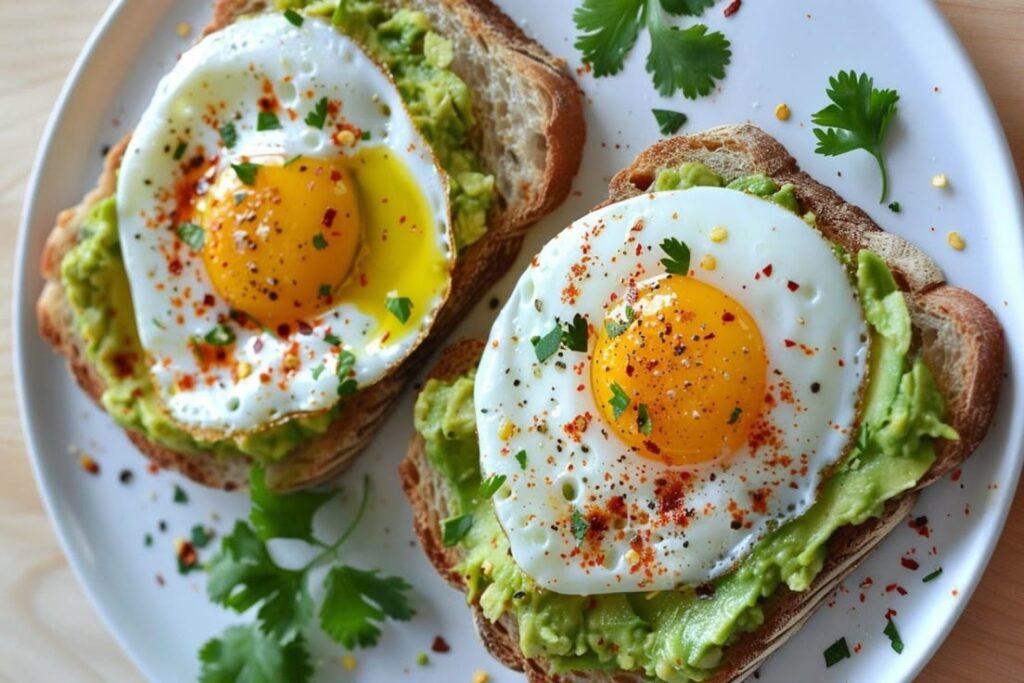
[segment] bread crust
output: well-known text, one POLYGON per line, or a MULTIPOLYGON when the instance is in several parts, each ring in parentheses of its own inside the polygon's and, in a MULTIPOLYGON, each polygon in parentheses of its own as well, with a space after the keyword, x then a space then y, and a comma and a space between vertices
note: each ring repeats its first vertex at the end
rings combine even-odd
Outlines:
MULTIPOLYGON (((544 116, 543 130, 536 131, 546 141, 542 175, 528 193, 505 199, 488 217, 488 233, 458 256, 448 301, 439 312, 428 338, 383 380, 360 391, 324 434, 309 440, 283 461, 267 467, 268 484, 279 491, 314 485, 340 475, 367 444, 394 407, 407 381, 477 300, 501 277, 518 255, 526 228, 565 199, 581 160, 585 132, 581 93, 562 63, 529 38, 489 0, 416 0, 414 5, 430 12, 453 12, 470 38, 484 45, 513 69, 524 89, 532 91, 544 116)), ((41 267, 46 282, 36 306, 40 332, 66 360, 79 385, 98 403, 105 388, 104 382, 86 356, 84 346, 73 326, 73 315, 58 273, 63 256, 76 244, 78 231, 94 204, 115 192, 117 167, 128 143, 128 136, 110 150, 97 185, 80 204, 61 213, 45 244, 41 267)), ((174 469, 203 485, 230 490, 246 486, 249 462, 243 458, 217 458, 208 454, 183 454, 156 444, 137 431, 125 430, 142 453, 159 466, 174 469)), ((265 10, 269 4, 263 0, 214 0, 211 23, 202 31, 204 36, 223 28, 242 15, 265 10)))
MULTIPOLYGON (((717 127, 706 132, 664 140, 641 152, 634 161, 611 180, 607 205, 649 191, 659 169, 697 160, 728 179, 750 173, 764 173, 780 184, 792 183, 803 207, 816 213, 818 225, 826 236, 852 252, 866 247, 884 256, 908 300, 914 331, 914 344, 923 354, 947 403, 947 421, 960 433, 959 441, 939 441, 936 461, 915 488, 889 501, 882 515, 857 526, 843 527, 828 540, 825 566, 806 592, 796 593, 783 586, 764 604, 765 622, 727 647, 721 664, 709 681, 716 683, 742 680, 798 630, 835 588, 910 512, 920 490, 960 464, 979 445, 989 428, 998 400, 1005 353, 1001 326, 986 305, 970 292, 946 284, 938 266, 914 245, 881 229, 862 211, 800 170, 795 161, 777 141, 751 125, 717 127)), ((434 568, 455 588, 465 591, 464 579, 454 570, 461 558, 460 548, 445 548, 439 538, 440 522, 448 513, 446 485, 427 460, 423 439, 416 435, 399 469, 403 488, 412 505, 415 533, 434 568)), ((607 682, 643 682, 641 672, 627 671, 554 674, 545 660, 525 658, 519 649, 515 619, 508 614, 494 624, 483 616, 478 605, 471 605, 475 625, 485 647, 506 666, 525 673, 530 683, 607 682)), ((469 339, 447 349, 429 377, 452 380, 476 367, 485 342, 469 339)))

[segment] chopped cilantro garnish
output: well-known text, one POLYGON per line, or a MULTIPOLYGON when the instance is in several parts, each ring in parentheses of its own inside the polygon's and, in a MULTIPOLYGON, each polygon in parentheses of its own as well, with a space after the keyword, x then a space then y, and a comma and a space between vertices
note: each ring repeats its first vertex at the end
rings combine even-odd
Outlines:
POLYGON ((464 514, 446 519, 442 523, 442 539, 444 547, 450 547, 456 545, 471 529, 473 522, 472 514, 464 514))
POLYGON ((894 201, 889 203, 888 207, 892 212, 897 213, 901 213, 901 205, 898 201, 894 201))
POLYGON ((322 250, 327 248, 328 244, 327 240, 322 233, 317 233, 314 237, 312 241, 313 245, 316 250, 322 250))
POLYGON ((645 435, 650 435, 653 430, 653 425, 649 415, 648 405, 641 403, 638 407, 638 428, 641 433, 645 435))
POLYGON ((882 176, 881 204, 888 194, 888 176, 883 154, 883 146, 888 127, 896 113, 899 94, 894 90, 878 90, 873 87, 873 79, 866 74, 858 74, 852 70, 848 72, 841 71, 829 79, 829 88, 826 92, 832 103, 812 115, 812 122, 822 128, 815 128, 814 133, 818 141, 815 152, 828 156, 836 156, 859 149, 866 151, 876 159, 882 176))
POLYGON ((236 173, 239 179, 243 184, 251 186, 255 183, 256 176, 261 166, 253 163, 246 162, 239 164, 232 164, 232 167, 236 173))
POLYGON ((667 238, 661 243, 660 247, 667 257, 660 260, 670 274, 685 275, 689 274, 690 260, 690 250, 686 244, 675 238, 667 238))
POLYGON ((739 419, 742 413, 742 408, 736 406, 731 412, 728 420, 728 424, 735 424, 739 419))
POLYGON ((173 502, 180 504, 187 503, 189 499, 187 493, 180 486, 174 485, 173 502))
POLYGON ((664 135, 672 135, 679 131, 688 119, 687 115, 681 112, 663 109, 651 109, 653 114, 659 127, 660 132, 664 135))
POLYGON ((613 382, 610 386, 612 393, 612 398, 607 402, 612 406, 614 418, 617 420, 630 405, 630 400, 627 395, 617 383, 613 382))
POLYGON ((498 489, 504 484, 507 479, 507 475, 493 475, 480 483, 479 494, 481 498, 486 499, 491 498, 498 489))
POLYGON ((604 324, 606 332, 610 338, 614 338, 624 333, 635 320, 635 310, 630 306, 625 306, 625 321, 621 322, 617 321, 606 320, 604 324))
POLYGON ((206 343, 215 346, 226 346, 234 342, 236 338, 232 329, 224 325, 218 325, 207 332, 203 339, 206 343))
POLYGON ((180 239, 192 249, 196 251, 200 250, 203 246, 205 234, 203 227, 195 223, 187 222, 178 226, 176 231, 180 239))
POLYGON ((257 114, 257 125, 256 130, 261 131, 276 130, 281 128, 281 124, 277 115, 273 112, 262 111, 257 114))
POLYGON ((566 329, 561 333, 561 343, 566 346, 569 350, 577 352, 586 352, 587 348, 588 332, 588 325, 586 319, 577 313, 574 317, 572 322, 566 325, 566 329))
POLYGON ((332 295, 332 289, 331 285, 326 284, 322 284, 318 289, 318 296, 322 298, 326 298, 332 295))
POLYGON ((386 300, 386 309, 390 312, 403 324, 407 323, 410 317, 413 305, 411 299, 407 297, 398 297, 388 296, 386 300))
POLYGON ((346 397, 355 393, 358 387, 355 379, 350 377, 356 359, 352 353, 346 350, 341 352, 339 356, 336 375, 340 381, 338 388, 338 395, 342 397, 346 397))
POLYGON ((904 648, 904 644, 897 628, 891 617, 887 619, 887 624, 883 632, 890 640, 892 649, 898 654, 901 654, 904 648))
POLYGON ((323 96, 316 104, 313 111, 308 114, 305 119, 305 123, 310 126, 319 129, 323 129, 328 115, 328 99, 323 96))
POLYGON ((562 333, 562 327, 557 321, 551 331, 540 337, 535 337, 531 339, 537 360, 542 363, 557 352, 561 345, 562 333))
POLYGON ((341 339, 337 336, 332 333, 327 333, 324 337, 324 341, 330 345, 335 346, 341 346, 341 339))
POLYGON ((173 154, 173 160, 177 161, 182 159, 188 146, 185 142, 182 141, 177 144, 173 154))
POLYGON ((311 369, 311 373, 314 381, 319 379, 319 378, 325 370, 325 365, 321 364, 311 369))
POLYGON ((220 128, 219 132, 222 142, 227 149, 232 149, 237 142, 237 131, 233 122, 228 122, 220 128))
POLYGON ((240 404, 240 399, 237 397, 231 397, 227 403, 227 407, 229 411, 235 411, 239 408, 240 404))
POLYGON ((522 470, 526 470, 527 462, 527 454, 525 450, 520 450, 515 454, 515 458, 519 464, 522 470))
POLYGON ((836 641, 823 652, 824 657, 827 669, 844 659, 850 658, 850 653, 848 645, 844 637, 836 641))
POLYGON ((368 130, 364 130, 361 134, 361 140, 363 141, 367 141, 371 140, 372 136, 371 132, 368 130))
POLYGON ((942 567, 939 567, 921 579, 923 583, 927 583, 933 581, 941 575, 943 571, 942 567))
POLYGON ((572 513, 571 522, 571 527, 572 533, 578 544, 581 544, 585 539, 590 527, 589 523, 584 515, 578 509, 574 508, 572 513))
POLYGON ((211 530, 199 524, 192 526, 190 534, 191 541, 194 547, 198 549, 202 549, 206 547, 212 539, 214 534, 211 530))
POLYGON ((284 12, 284 17, 292 24, 297 27, 301 27, 304 22, 304 17, 297 12, 291 9, 286 9, 284 12))
POLYGON ((153 544, 153 537, 151 533, 146 533, 144 536, 144 547, 151 547, 153 544))

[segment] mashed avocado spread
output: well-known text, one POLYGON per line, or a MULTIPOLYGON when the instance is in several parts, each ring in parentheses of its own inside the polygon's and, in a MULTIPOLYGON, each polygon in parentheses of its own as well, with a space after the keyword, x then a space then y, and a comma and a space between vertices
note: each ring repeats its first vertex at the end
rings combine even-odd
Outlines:
MULTIPOLYGON (((934 462, 934 438, 956 439, 956 432, 943 422, 944 403, 923 360, 910 357, 911 325, 906 303, 885 263, 871 252, 861 251, 856 258, 856 287, 872 335, 869 380, 862 408, 862 426, 855 445, 823 487, 815 504, 802 516, 789 522, 763 538, 733 572, 714 581, 712 594, 699 597, 691 586, 655 594, 565 595, 538 588, 516 565, 489 500, 479 500, 480 471, 473 402, 473 373, 450 382, 428 381, 416 404, 416 428, 424 436, 428 458, 449 483, 453 515, 472 514, 473 526, 462 541, 466 556, 458 570, 467 578, 470 600, 478 600, 487 618, 495 619, 510 611, 519 623, 520 646, 526 655, 547 658, 558 671, 596 669, 642 670, 646 676, 672 682, 698 681, 709 677, 722 658, 722 648, 763 622, 762 601, 783 584, 796 591, 806 590, 825 562, 827 540, 838 528, 880 515, 887 500, 912 487, 934 462)), ((683 189, 697 185, 725 186, 724 181, 701 164, 688 164, 662 172, 656 182, 656 190, 683 189)), ((791 186, 779 187, 766 176, 749 176, 735 180, 727 186, 761 196, 799 214, 799 206, 791 186)))
MULTIPOLYGON (((99 203, 86 221, 77 245, 64 257, 60 274, 74 313, 74 327, 85 342, 85 351, 107 386, 100 400, 109 414, 122 426, 142 433, 155 443, 183 453, 211 452, 219 456, 247 455, 262 461, 280 460, 306 439, 325 432, 339 408, 314 417, 299 418, 276 427, 236 439, 211 442, 197 441, 171 421, 157 399, 138 338, 128 284, 118 240, 117 213, 113 197, 99 203)), ((390 69, 413 118, 449 176, 454 233, 459 249, 469 245, 485 234, 487 212, 496 200, 493 176, 487 175, 477 154, 468 145, 469 132, 474 124, 471 93, 464 82, 448 69, 453 57, 451 42, 433 32, 425 14, 409 10, 387 11, 375 1, 330 3, 277 0, 280 7, 306 8, 310 13, 330 14, 338 9, 335 22, 347 34, 360 41, 379 60, 390 69)))

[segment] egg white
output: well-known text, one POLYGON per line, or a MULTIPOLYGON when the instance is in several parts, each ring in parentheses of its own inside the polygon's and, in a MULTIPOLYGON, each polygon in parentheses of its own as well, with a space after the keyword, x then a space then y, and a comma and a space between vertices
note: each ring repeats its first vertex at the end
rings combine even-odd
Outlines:
POLYGON ((440 171, 429 146, 418 133, 392 79, 357 44, 324 21, 308 16, 301 27, 294 26, 277 12, 235 23, 207 37, 185 53, 160 83, 133 136, 122 163, 117 190, 119 232, 141 343, 152 363, 151 372, 157 391, 175 422, 207 436, 227 436, 257 430, 296 414, 324 412, 338 401, 337 352, 325 338, 328 328, 355 357, 354 374, 360 388, 378 381, 419 344, 447 296, 450 280, 446 274, 443 288, 435 293, 418 326, 410 324, 399 339, 392 337, 386 347, 374 342, 375 321, 351 304, 339 302, 311 332, 281 339, 269 332, 237 329, 236 359, 253 369, 246 378, 233 378, 227 369, 220 371, 215 383, 187 391, 175 391, 176 377, 197 371, 197 362, 190 351, 189 338, 204 335, 230 312, 221 297, 201 315, 171 303, 187 289, 199 297, 216 292, 199 255, 193 254, 178 277, 169 278, 163 253, 177 238, 172 225, 147 225, 147 218, 157 215, 178 175, 181 162, 168 153, 187 134, 190 149, 217 150, 220 143, 219 125, 233 120, 238 142, 230 149, 221 149, 218 166, 222 170, 251 156, 332 158, 340 154, 327 131, 305 124, 304 115, 321 96, 343 102, 343 117, 371 135, 365 145, 385 145, 406 164, 425 196, 436 225, 436 239, 450 264, 455 254, 450 230, 447 179, 440 171), (280 115, 281 129, 256 131, 257 108, 263 77, 273 83, 282 111, 291 108, 303 113, 296 120, 280 115), (301 365, 283 389, 277 381, 261 381, 260 373, 276 369, 292 342, 299 343, 297 357, 301 365), (168 324, 179 312, 187 315, 185 325, 168 324))
POLYGON ((868 351, 867 328, 849 276, 822 235, 793 214, 765 200, 717 187, 646 194, 596 211, 575 222, 546 245, 524 273, 493 327, 475 379, 475 400, 483 476, 506 475, 506 483, 494 498, 494 508, 519 566, 541 586, 561 593, 584 594, 672 589, 682 584, 699 584, 727 572, 770 528, 802 514, 814 501, 824 471, 839 460, 853 437, 868 351), (794 459, 792 468, 766 463, 764 453, 756 455, 743 448, 732 456, 688 467, 675 467, 639 457, 604 424, 590 384, 589 365, 596 335, 591 332, 587 354, 566 350, 540 364, 530 340, 550 332, 553 321, 584 315, 593 329, 602 324, 609 303, 638 268, 653 278, 663 275, 661 242, 672 236, 691 247, 692 276, 713 285, 743 305, 758 324, 768 357, 769 384, 788 382, 796 401, 777 403, 766 417, 782 431, 782 451, 794 459), (592 505, 602 508, 620 494, 630 509, 630 519, 600 542, 603 562, 594 566, 571 527, 573 511, 592 505), (684 503, 695 512, 684 527, 657 519, 658 482, 684 471, 693 476, 684 503), (763 514, 747 510, 744 527, 735 528, 730 499, 749 509, 752 492, 766 486, 771 490, 763 514), (562 426, 587 413, 595 417, 579 443, 568 437, 562 426), (638 571, 636 550, 630 543, 639 535, 653 552, 653 560, 638 571), (696 265, 706 253, 716 257, 717 268, 707 271, 696 265), (709 237, 714 226, 726 226, 728 239, 717 243, 709 237), (579 290, 573 305, 560 294, 570 281, 579 290), (590 256, 585 274, 571 271, 584 252, 590 256), (792 339, 818 351, 809 356, 786 342, 792 339), (525 468, 514 456, 525 451, 525 468), (801 285, 791 292, 789 280, 801 285))

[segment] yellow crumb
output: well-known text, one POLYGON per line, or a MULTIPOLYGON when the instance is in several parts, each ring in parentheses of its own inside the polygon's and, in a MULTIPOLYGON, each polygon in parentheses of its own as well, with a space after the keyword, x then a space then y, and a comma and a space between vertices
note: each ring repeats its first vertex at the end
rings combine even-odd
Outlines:
POLYGON ((489 577, 493 570, 493 564, 489 560, 485 560, 481 565, 481 568, 483 575, 489 577))
POLYGON ((348 654, 349 655, 344 655, 341 659, 342 666, 348 671, 354 671, 357 667, 357 662, 356 658, 352 655, 348 654))
POLYGON ((651 591, 645 594, 645 599, 647 600, 651 600, 658 596, 660 593, 660 591, 651 591))
POLYGON ((478 670, 473 674, 472 683, 489 683, 491 679, 488 673, 482 670, 478 670))
POLYGON ((701 259, 699 263, 700 268, 704 270, 710 271, 714 271, 717 267, 717 260, 713 255, 709 254, 705 254, 701 259))
POLYGON ((625 559, 628 565, 632 566, 637 564, 640 560, 640 556, 638 552, 634 549, 630 549, 625 555, 625 559))
POLYGON ((783 121, 788 121, 791 116, 791 111, 789 106, 785 103, 781 103, 776 106, 775 111, 775 115, 778 120, 783 121))
POLYGON ((237 365, 237 373, 239 379, 245 379, 250 375, 252 371, 252 367, 250 363, 243 361, 237 365))
POLYGON ((497 436, 503 441, 507 441, 517 432, 515 425, 510 421, 506 419, 502 423, 497 436))
POLYGON ((966 243, 960 234, 956 231, 950 231, 947 236, 947 241, 950 246, 957 251, 961 251, 965 249, 966 243))
POLYGON ((949 180, 945 174, 937 174, 932 177, 931 182, 932 186, 938 188, 946 188, 949 184, 949 180))
POLYGON ((338 145, 347 146, 352 146, 355 142, 355 136, 353 132, 349 130, 343 130, 336 134, 336 141, 338 145))
POLYGON ((191 33, 192 29, 190 24, 186 22, 178 23, 177 30, 177 34, 181 37, 188 37, 191 33))
POLYGON ((710 233, 710 238, 712 242, 719 243, 725 241, 728 237, 728 230, 723 226, 715 226, 710 233))

